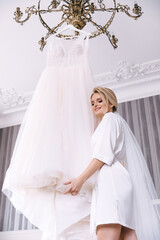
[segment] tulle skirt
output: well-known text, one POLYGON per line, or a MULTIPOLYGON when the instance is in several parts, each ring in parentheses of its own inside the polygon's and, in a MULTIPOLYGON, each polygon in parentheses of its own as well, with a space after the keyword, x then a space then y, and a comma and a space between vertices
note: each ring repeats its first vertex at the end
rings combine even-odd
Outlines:
MULTIPOLYGON (((62 182, 78 176, 87 166, 91 160, 92 153, 90 140, 94 129, 95 122, 90 103, 90 97, 93 87, 93 81, 88 64, 84 60, 83 64, 65 67, 57 66, 45 68, 41 76, 29 106, 25 114, 17 139, 9 168, 8 168, 3 186, 3 191, 9 198, 17 210, 21 211, 30 221, 30 222, 55 239, 64 231, 72 225, 89 215, 92 189, 95 182, 95 176, 91 177, 83 186, 80 194, 76 196, 64 195, 63 193, 67 187, 62 182)), ((86 222, 89 230, 89 221, 86 222)))

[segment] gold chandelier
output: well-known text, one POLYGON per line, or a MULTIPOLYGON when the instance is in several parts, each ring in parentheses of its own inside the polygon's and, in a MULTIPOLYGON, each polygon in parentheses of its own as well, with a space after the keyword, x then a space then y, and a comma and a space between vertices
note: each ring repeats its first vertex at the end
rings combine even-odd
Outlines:
POLYGON ((44 38, 43 36, 39 42, 41 51, 46 44, 48 37, 53 34, 60 38, 67 38, 65 39, 75 38, 79 34, 78 30, 82 30, 89 22, 95 27, 95 31, 92 32, 89 36, 89 38, 93 38, 101 34, 106 34, 110 42, 114 48, 117 48, 118 39, 108 31, 108 29, 112 22, 117 12, 123 12, 130 17, 134 19, 138 19, 143 13, 140 6, 136 2, 134 5, 133 10, 132 8, 133 16, 130 12, 130 7, 127 5, 116 4, 116 0, 112 0, 113 2, 113 7, 107 8, 102 0, 97 0, 97 5, 91 0, 52 0, 49 5, 47 9, 41 9, 41 0, 38 0, 38 6, 32 5, 34 6, 28 7, 25 11, 27 17, 22 20, 23 14, 18 6, 14 14, 14 18, 16 22, 22 25, 33 15, 38 15, 41 23, 47 29, 47 33, 44 38), (58 12, 62 12, 61 20, 56 26, 52 27, 49 26, 42 16, 48 13, 55 13, 58 12), (92 17, 95 12, 107 12, 111 13, 111 15, 106 23, 102 26, 94 21, 92 17), (59 30, 64 23, 72 25, 75 29, 79 29, 71 35, 66 35, 58 32, 59 30))

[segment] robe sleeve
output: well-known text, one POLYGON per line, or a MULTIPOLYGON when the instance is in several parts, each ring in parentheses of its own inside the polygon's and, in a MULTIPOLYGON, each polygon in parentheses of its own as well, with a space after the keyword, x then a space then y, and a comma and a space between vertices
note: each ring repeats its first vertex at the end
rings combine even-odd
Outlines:
POLYGON ((113 163, 115 154, 115 150, 116 146, 118 133, 119 129, 118 130, 118 125, 115 118, 112 116, 104 116, 104 118, 102 120, 100 128, 96 135, 95 143, 94 145, 92 158, 95 158, 109 165, 110 165, 113 163))

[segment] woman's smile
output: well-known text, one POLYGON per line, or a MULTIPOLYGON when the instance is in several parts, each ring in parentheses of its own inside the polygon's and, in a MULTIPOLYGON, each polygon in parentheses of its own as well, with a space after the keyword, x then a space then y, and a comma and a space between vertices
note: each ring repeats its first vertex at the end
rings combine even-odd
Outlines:
POLYGON ((100 110, 102 108, 100 107, 95 107, 95 110, 96 112, 100 110))

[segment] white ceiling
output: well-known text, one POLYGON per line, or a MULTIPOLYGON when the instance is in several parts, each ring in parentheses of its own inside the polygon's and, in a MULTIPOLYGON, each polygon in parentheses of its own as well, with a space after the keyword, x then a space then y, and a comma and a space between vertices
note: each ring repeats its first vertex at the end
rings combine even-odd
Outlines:
MULTIPOLYGON (((45 35, 46 31, 42 26, 37 16, 32 16, 30 20, 21 26, 13 20, 13 14, 17 6, 21 7, 23 11, 28 7, 36 4, 36 0, 25 1, 17 0, 1 0, 0 3, 0 32, 1 30, 0 39, 0 88, 6 88, 8 89, 13 88, 18 92, 22 93, 32 91, 34 90, 44 67, 46 62, 46 52, 47 48, 41 53, 37 42, 39 41, 41 37, 45 35)), ((94 38, 90 40, 89 53, 89 60, 92 71, 94 75, 116 69, 120 61, 126 61, 130 64, 148 62, 156 59, 160 59, 160 0, 144 0, 146 1, 139 0, 138 3, 142 8, 144 13, 140 19, 136 21, 130 18, 123 13, 118 13, 110 27, 109 30, 114 33, 119 40, 118 45, 118 49, 114 50, 105 35, 94 38)), ((125 2, 133 8, 134 1, 128 1, 125 2)), ((98 19, 101 25, 101 17, 99 14, 98 19)), ((119 0, 120 4, 125 4, 123 0, 119 0)), ((84 30, 88 31, 91 30, 87 28, 84 30)))

